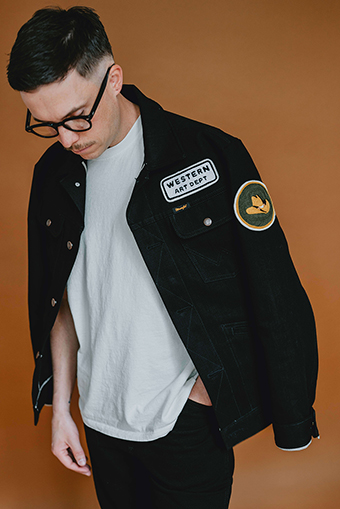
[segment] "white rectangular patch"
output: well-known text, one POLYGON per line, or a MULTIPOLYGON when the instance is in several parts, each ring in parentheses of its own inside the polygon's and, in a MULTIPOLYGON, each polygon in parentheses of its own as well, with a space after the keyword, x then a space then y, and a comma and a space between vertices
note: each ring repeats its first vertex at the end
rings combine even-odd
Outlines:
POLYGON ((178 199, 181 199, 204 189, 219 181, 219 175, 213 162, 209 159, 205 159, 191 166, 163 179, 160 184, 164 197, 168 202, 172 202, 178 199))

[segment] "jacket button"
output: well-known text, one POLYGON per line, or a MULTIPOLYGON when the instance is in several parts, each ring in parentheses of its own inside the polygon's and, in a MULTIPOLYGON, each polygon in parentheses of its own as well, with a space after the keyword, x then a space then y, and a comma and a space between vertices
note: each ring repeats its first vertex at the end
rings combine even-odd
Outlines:
POLYGON ((75 182, 75 184, 73 184, 77 187, 80 187, 81 184, 79 182, 75 182))
POLYGON ((54 307, 57 303, 56 299, 54 297, 53 299, 52 297, 51 302, 52 307, 54 307))
POLYGON ((46 226, 48 226, 49 227, 52 223, 51 219, 47 219, 46 222, 46 226))
POLYGON ((39 350, 36 355, 36 359, 38 359, 40 355, 40 354, 39 350))
POLYGON ((212 222, 212 219, 210 218, 205 218, 203 222, 206 227, 211 226, 212 222))
POLYGON ((73 243, 70 241, 68 241, 67 243, 67 247, 70 251, 73 247, 73 243))

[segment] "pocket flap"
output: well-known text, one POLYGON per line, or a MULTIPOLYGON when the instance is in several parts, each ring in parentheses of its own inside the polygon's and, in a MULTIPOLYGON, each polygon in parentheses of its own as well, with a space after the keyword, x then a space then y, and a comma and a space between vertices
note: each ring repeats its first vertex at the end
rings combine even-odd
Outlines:
POLYGON ((231 220, 232 216, 232 211, 228 210, 227 199, 224 193, 220 193, 205 200, 197 203, 183 205, 182 209, 172 215, 171 220, 173 226, 177 234, 180 238, 187 239, 209 231, 231 220))

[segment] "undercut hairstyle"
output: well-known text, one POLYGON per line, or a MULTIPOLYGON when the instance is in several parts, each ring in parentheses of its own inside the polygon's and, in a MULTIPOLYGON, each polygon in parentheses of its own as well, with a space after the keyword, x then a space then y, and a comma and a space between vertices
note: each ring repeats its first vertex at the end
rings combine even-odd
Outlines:
POLYGON ((30 92, 43 85, 62 80, 70 70, 75 69, 83 77, 88 77, 105 56, 113 56, 112 49, 103 25, 95 11, 89 7, 77 6, 67 10, 55 7, 40 9, 20 28, 15 42, 11 51, 7 71, 8 82, 12 88, 19 91, 30 92))

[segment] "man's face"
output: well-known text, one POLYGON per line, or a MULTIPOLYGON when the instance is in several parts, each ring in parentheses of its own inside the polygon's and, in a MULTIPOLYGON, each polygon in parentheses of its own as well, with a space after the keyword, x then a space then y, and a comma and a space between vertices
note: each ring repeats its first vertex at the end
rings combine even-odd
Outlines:
MULTIPOLYGON (((73 116, 89 114, 96 98, 103 78, 107 69, 112 62, 100 62, 97 68, 89 78, 82 78, 76 70, 71 70, 64 80, 41 86, 32 92, 21 92, 21 96, 26 106, 30 111, 34 120, 44 122, 59 122, 73 116)), ((74 132, 67 129, 62 126, 58 128, 59 135, 58 140, 68 150, 80 155, 85 159, 95 159, 104 152, 107 148, 120 142, 126 134, 124 127, 125 122, 122 118, 122 110, 121 106, 122 98, 119 93, 122 85, 122 72, 120 66, 114 65, 110 71, 106 88, 92 120, 92 127, 89 131, 81 132, 74 132)))

